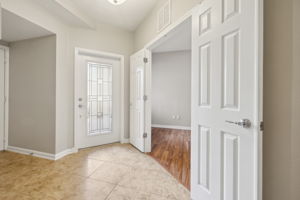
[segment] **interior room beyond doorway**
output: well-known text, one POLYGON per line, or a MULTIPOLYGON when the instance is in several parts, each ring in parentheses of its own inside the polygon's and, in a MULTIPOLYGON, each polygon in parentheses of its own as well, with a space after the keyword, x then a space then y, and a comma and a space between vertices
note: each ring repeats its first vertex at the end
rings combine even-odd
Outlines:
POLYGON ((151 98, 152 132, 152 150, 149 155, 155 159, 177 179, 181 183, 190 190, 190 176, 191 124, 191 20, 187 19, 176 27, 171 33, 164 37, 162 42, 152 50, 151 87, 151 98))

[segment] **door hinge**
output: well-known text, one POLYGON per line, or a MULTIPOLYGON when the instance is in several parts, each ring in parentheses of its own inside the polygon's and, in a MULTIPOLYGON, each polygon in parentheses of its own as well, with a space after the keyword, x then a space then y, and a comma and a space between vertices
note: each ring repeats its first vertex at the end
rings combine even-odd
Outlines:
POLYGON ((144 95, 143 98, 144 101, 147 101, 148 100, 148 96, 146 95, 144 95))
POLYGON ((143 136, 143 138, 147 138, 147 133, 144 133, 143 136))
POLYGON ((143 63, 148 63, 148 58, 144 57, 143 61, 145 62, 143 63))
POLYGON ((260 131, 264 131, 264 122, 262 122, 264 121, 260 122, 260 131))

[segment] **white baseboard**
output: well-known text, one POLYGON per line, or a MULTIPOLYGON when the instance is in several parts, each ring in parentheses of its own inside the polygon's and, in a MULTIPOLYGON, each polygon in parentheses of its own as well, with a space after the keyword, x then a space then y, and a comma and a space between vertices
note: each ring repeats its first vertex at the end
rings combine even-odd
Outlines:
POLYGON ((52 154, 38 151, 22 148, 10 146, 8 146, 7 149, 7 151, 23 154, 46 159, 51 160, 57 160, 62 158, 70 154, 75 153, 78 151, 75 149, 68 149, 57 154, 52 154))
POLYGON ((32 156, 46 159, 51 160, 55 160, 55 155, 53 154, 37 151, 23 148, 16 147, 10 146, 8 146, 7 149, 7 151, 9 151, 22 154, 28 155, 32 156))
POLYGON ((55 160, 58 160, 66 156, 71 154, 79 152, 78 151, 78 149, 72 148, 73 149, 68 149, 61 152, 55 155, 55 160))
POLYGON ((129 143, 129 139, 124 138, 121 140, 121 144, 128 144, 129 143))
POLYGON ((191 130, 191 127, 179 126, 167 125, 153 124, 152 123, 152 127, 155 128, 162 128, 171 129, 186 130, 191 130))

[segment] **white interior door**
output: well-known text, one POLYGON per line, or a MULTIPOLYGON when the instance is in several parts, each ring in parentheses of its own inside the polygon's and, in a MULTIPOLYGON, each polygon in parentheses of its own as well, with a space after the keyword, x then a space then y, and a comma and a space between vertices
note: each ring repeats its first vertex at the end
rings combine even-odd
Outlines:
POLYGON ((259 62, 259 26, 260 0, 209 0, 203 2, 193 15, 192 74, 192 141, 191 192, 193 200, 260 200, 260 142, 261 134, 259 129, 261 116, 260 85, 261 66, 259 62))
POLYGON ((75 71, 75 128, 76 146, 79 148, 83 148, 118 142, 120 141, 120 120, 121 116, 120 112, 121 96, 120 82, 121 78, 120 73, 120 61, 113 59, 88 56, 89 55, 79 55, 77 59, 77 63, 75 71))
POLYGON ((145 64, 144 60, 145 56, 145 50, 142 50, 131 56, 130 61, 130 143, 142 152, 145 152, 145 140, 144 136, 145 128, 144 123, 145 125, 145 104, 144 100, 145 88, 145 64))
POLYGON ((0 151, 4 150, 4 145, 5 127, 5 53, 4 49, 0 48, 0 151))

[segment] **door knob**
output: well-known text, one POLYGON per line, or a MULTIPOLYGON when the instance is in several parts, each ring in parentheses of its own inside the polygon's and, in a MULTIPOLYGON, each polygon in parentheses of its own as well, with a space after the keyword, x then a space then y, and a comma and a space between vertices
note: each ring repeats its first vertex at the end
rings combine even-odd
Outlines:
POLYGON ((83 108, 83 105, 81 104, 78 105, 79 108, 83 108))
POLYGON ((226 122, 232 124, 234 124, 240 126, 244 128, 250 128, 251 126, 252 125, 250 120, 248 119, 242 119, 242 120, 238 122, 230 121, 227 120, 226 122))

